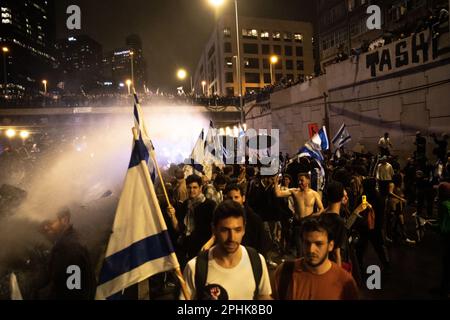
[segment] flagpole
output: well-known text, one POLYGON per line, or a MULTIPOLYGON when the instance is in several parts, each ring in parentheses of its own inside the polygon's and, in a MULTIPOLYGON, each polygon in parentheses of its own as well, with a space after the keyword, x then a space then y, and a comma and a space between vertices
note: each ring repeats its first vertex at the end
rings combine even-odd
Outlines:
MULTIPOLYGON (((186 300, 190 300, 191 298, 188 292, 187 288, 186 283, 182 275, 180 267, 175 268, 175 273, 180 282, 182 292, 186 300)), ((155 155, 153 150, 150 152, 162 184, 165 195, 169 206, 171 206, 165 187, 159 168, 158 164, 157 164, 155 155)), ((145 179, 149 188, 152 184, 150 176, 147 165, 144 161, 141 161, 140 165, 144 173, 145 179)), ((139 140, 139 136, 138 131, 134 126, 132 129, 135 141, 139 140)), ((165 225, 165 221, 161 215, 157 214, 159 220, 161 224, 165 225)), ((178 265, 179 264, 177 257, 175 253, 172 254, 178 265)))

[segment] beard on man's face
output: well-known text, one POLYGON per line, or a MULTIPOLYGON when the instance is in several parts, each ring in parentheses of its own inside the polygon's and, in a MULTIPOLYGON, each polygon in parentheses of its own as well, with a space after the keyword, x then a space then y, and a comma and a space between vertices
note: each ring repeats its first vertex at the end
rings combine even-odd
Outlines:
POLYGON ((315 254, 306 254, 305 257, 305 261, 307 265, 314 268, 322 265, 328 258, 328 252, 322 257, 321 257, 315 254))

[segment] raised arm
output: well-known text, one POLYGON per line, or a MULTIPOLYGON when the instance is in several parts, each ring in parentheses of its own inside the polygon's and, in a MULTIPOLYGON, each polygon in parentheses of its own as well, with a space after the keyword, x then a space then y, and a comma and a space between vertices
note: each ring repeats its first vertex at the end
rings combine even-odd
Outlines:
POLYGON ((278 175, 275 179, 274 186, 274 192, 276 197, 281 198, 286 198, 292 195, 291 189, 285 190, 281 190, 281 189, 279 185, 279 179, 278 175))

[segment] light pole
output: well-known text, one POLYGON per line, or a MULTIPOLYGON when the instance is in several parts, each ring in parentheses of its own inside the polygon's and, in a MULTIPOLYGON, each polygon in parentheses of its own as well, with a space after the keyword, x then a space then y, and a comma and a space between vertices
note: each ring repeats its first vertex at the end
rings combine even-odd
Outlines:
MULTIPOLYGON (((177 71, 177 78, 182 81, 184 81, 186 78, 188 74, 186 70, 182 68, 177 71)), ((192 76, 190 76, 190 82, 191 88, 190 92, 192 95, 193 89, 192 76)))
MULTIPOLYGON (((238 4, 237 0, 234 0, 235 13, 236 35, 237 55, 237 59, 236 70, 238 82, 239 107, 241 115, 241 123, 244 124, 245 122, 245 115, 243 105, 242 88, 241 65, 240 42, 239 16, 238 13, 238 4)), ((223 4, 225 0, 209 0, 212 6, 218 7, 223 4)))
POLYGON ((47 82, 48 84, 47 80, 43 80, 42 82, 44 86, 44 92, 46 96, 47 93, 47 82))
POLYGON ((271 56, 270 61, 270 68, 271 80, 271 84, 274 85, 274 72, 275 74, 274 67, 277 62, 278 64, 278 57, 274 55, 275 56, 271 56))
POLYGON ((206 81, 202 81, 201 85, 202 83, 202 88, 203 96, 205 96, 205 91, 206 81))
POLYGON ((126 84, 128 88, 128 94, 131 95, 131 90, 132 80, 128 79, 127 81, 126 79, 126 84))
POLYGON ((134 52, 132 51, 130 51, 131 68, 131 81, 134 87, 134 52))
POLYGON ((6 66, 7 68, 6 59, 6 55, 9 51, 9 48, 5 47, 2 48, 3 55, 3 59, 4 67, 3 65, 4 73, 4 87, 3 89, 5 97, 7 94, 7 73, 6 66))

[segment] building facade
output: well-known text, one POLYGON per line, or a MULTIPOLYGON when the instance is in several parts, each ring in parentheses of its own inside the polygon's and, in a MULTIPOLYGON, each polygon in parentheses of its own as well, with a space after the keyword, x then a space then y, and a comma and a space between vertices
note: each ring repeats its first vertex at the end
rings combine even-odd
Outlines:
POLYGON ((125 84, 127 80, 132 80, 132 73, 134 78, 134 84, 137 91, 144 91, 147 87, 147 81, 146 62, 143 55, 142 42, 138 35, 130 35, 126 40, 126 46, 112 51, 106 54, 103 59, 102 66, 105 83, 109 84, 114 88, 125 91, 127 89, 125 84))
MULTIPOLYGON (((304 22, 246 17, 239 17, 239 25, 242 94, 245 94, 258 91, 274 82, 284 79, 295 81, 313 73, 314 63, 312 45, 313 28, 312 24, 304 22), (278 62, 272 65, 269 58, 274 55, 278 57, 278 62)), ((225 15, 219 19, 211 36, 204 49, 194 75, 194 89, 196 94, 228 96, 237 96, 239 91, 236 66, 237 46, 235 17, 225 15)))
POLYGON ((2 0, 0 3, 0 12, 1 16, 0 25, 0 44, 3 61, 0 63, 2 96, 9 98, 21 97, 25 94, 35 94, 39 91, 44 91, 42 82, 49 77, 56 62, 54 55, 53 45, 55 38, 55 19, 54 4, 53 0, 26 0, 22 1, 12 0, 2 0))
POLYGON ((101 73, 101 67, 103 54, 102 47, 98 42, 86 35, 72 36, 66 39, 58 40, 55 45, 55 51, 58 62, 58 71, 57 78, 58 87, 67 91, 77 93, 81 90, 89 92, 98 88, 102 80, 101 73))
POLYGON ((373 48, 373 46, 380 42, 391 41, 401 37, 406 37, 415 31, 431 12, 435 12, 442 7, 448 7, 448 0, 317 0, 317 22, 315 26, 315 36, 318 40, 318 44, 319 52, 318 57, 320 65, 320 69, 323 70, 328 66, 336 61, 338 54, 350 55, 352 49, 361 48, 365 46, 373 48), (367 20, 369 16, 366 9, 371 5, 378 5, 381 10, 381 29, 368 30, 367 26, 367 20))

